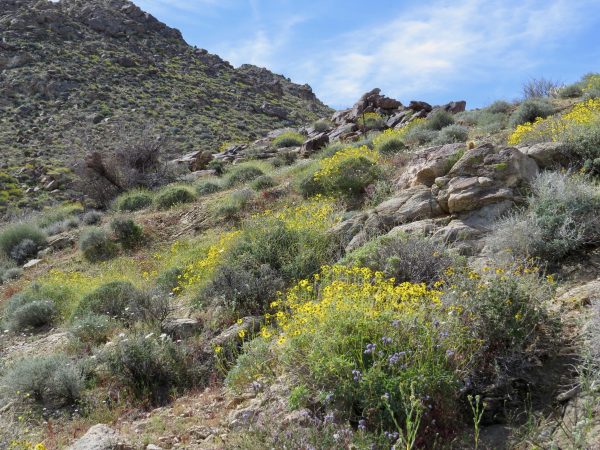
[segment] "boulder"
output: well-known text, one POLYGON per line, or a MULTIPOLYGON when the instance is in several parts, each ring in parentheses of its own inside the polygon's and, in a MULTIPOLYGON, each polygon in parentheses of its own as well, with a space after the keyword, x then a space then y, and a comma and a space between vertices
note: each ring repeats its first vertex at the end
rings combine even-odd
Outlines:
POLYGON ((174 318, 165 322, 162 327, 162 331, 169 335, 174 339, 185 339, 190 337, 202 330, 202 323, 196 319, 188 318, 174 318))
POLYGON ((353 123, 348 123, 335 129, 328 134, 330 141, 340 140, 356 131, 359 127, 353 123))
POLYGON ((210 341, 208 347, 204 350, 211 353, 214 348, 218 346, 228 348, 236 346, 241 340, 238 333, 243 332, 247 336, 251 336, 259 331, 264 321, 263 317, 253 316, 243 317, 240 323, 237 323, 227 329, 210 341))
POLYGON ((551 168, 564 167, 568 165, 571 159, 569 150, 566 144, 558 142, 549 142, 545 143, 539 143, 531 146, 519 147, 520 151, 534 160, 535 160, 539 167, 543 169, 551 168))
POLYGON ((408 108, 416 112, 424 111, 428 113, 428 112, 432 111, 433 107, 428 103, 423 101, 416 101, 412 100, 409 104, 408 108))
POLYGON ((466 101, 454 101, 440 107, 442 109, 453 114, 464 112, 466 108, 466 101))
POLYGON ((300 150, 300 155, 306 157, 307 157, 324 147, 328 145, 330 140, 329 136, 325 133, 321 133, 314 137, 307 140, 302 146, 300 150))
POLYGON ((133 448, 125 443, 117 432, 104 424, 98 424, 91 427, 84 436, 79 439, 66 450, 129 450, 133 448))
POLYGON ((403 189, 419 185, 432 186, 436 178, 446 175, 452 168, 454 164, 462 155, 465 150, 465 144, 458 143, 428 148, 416 154, 408 164, 404 171, 396 182, 397 188, 403 189))

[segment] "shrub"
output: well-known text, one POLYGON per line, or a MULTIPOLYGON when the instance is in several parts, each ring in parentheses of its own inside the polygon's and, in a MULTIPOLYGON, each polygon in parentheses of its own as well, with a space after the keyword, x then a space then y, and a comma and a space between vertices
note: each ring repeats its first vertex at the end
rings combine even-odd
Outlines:
POLYGON ((357 118, 357 125, 364 130, 379 130, 385 128, 386 124, 383 116, 377 113, 372 112, 364 113, 357 118))
POLYGON ((264 175, 257 178, 253 181, 251 185, 252 189, 257 190, 257 191, 266 189, 271 188, 277 185, 277 182, 271 177, 267 175, 264 175))
POLYGON ((72 229, 79 227, 80 223, 78 219, 74 217, 72 217, 59 222, 55 222, 48 226, 43 229, 44 233, 50 236, 53 236, 72 229))
POLYGON ((548 101, 535 98, 531 98, 521 103, 513 113, 510 118, 510 125, 513 127, 529 122, 533 122, 538 118, 545 118, 553 114, 554 110, 553 106, 548 101))
POLYGON ((272 145, 277 148, 285 148, 301 146, 305 142, 305 137, 301 134, 297 132, 292 131, 288 131, 281 134, 274 139, 272 145))
POLYGON ((550 262, 557 262, 567 254, 587 245, 600 242, 600 190, 596 184, 583 178, 562 173, 547 172, 542 174, 534 181, 528 207, 504 220, 499 222, 493 234, 488 240, 489 249, 497 253, 508 250, 513 254, 522 257, 539 257, 550 262))
POLYGON ((577 84, 573 84, 571 85, 565 86, 558 91, 558 93, 559 97, 564 98, 577 98, 583 96, 583 91, 579 85, 577 84))
POLYGON ((181 278, 184 272, 181 268, 177 267, 172 268, 168 269, 158 275, 156 282, 158 289, 168 293, 172 293, 175 288, 179 285, 181 278))
POLYGON ((111 228, 115 235, 117 241, 126 249, 132 249, 139 245, 143 241, 144 235, 142 227, 138 225, 131 219, 117 218, 111 222, 111 228))
POLYGON ((394 234, 376 238, 348 254, 340 263, 345 265, 367 267, 375 271, 382 271, 386 277, 395 279, 397 283, 407 282, 416 283, 425 283, 430 285, 443 278, 444 271, 450 267, 454 261, 443 244, 431 238, 412 235, 394 234))
POLYGON ((494 376, 501 378, 511 371, 513 376, 526 364, 524 354, 533 353, 548 347, 557 331, 555 318, 551 317, 547 309, 553 296, 553 283, 543 278, 536 267, 527 262, 517 262, 505 266, 485 267, 481 273, 467 269, 447 271, 446 288, 442 300, 460 315, 461 322, 469 329, 474 339, 480 343, 475 352, 471 368, 472 373, 477 374, 472 380, 481 383, 494 384, 494 376))
POLYGON ((8 329, 15 332, 31 329, 37 329, 53 324, 57 317, 57 311, 53 302, 49 300, 34 300, 36 301, 27 302, 11 311, 7 318, 8 329))
POLYGON ((402 130, 397 130, 389 129, 375 137, 373 142, 375 150, 384 155, 392 155, 399 152, 406 150, 406 146, 403 141, 404 134, 402 130))
POLYGON ((200 183, 196 185, 196 192, 199 196, 203 196, 218 192, 223 188, 218 184, 214 182, 210 181, 206 181, 200 183))
POLYGON ((381 172, 377 162, 379 158, 379 154, 375 151, 370 150, 365 146, 357 148, 350 147, 338 152, 330 158, 323 159, 320 163, 320 167, 313 175, 314 183, 303 183, 303 187, 304 193, 313 187, 322 190, 322 193, 353 199, 364 193, 366 187, 375 182, 380 177, 381 172))
POLYGON ((5 283, 19 279, 22 275, 23 274, 23 270, 19 268, 14 267, 12 268, 4 269, 0 269, 0 280, 4 283, 5 283))
MULTIPOLYGON (((567 145, 570 152, 580 158, 587 165, 593 164, 600 156, 600 115, 595 123, 575 125, 564 135, 563 140, 567 145)), ((598 173, 597 169, 595 172, 598 173)))
POLYGON ((430 114, 427 119, 424 123, 424 127, 430 130, 438 131, 447 126, 454 124, 455 121, 453 115, 449 112, 442 109, 437 109, 430 114))
POLYGON ((38 250, 46 244, 46 235, 38 228, 34 226, 26 224, 15 224, 7 227, 0 231, 0 250, 6 257, 13 258, 13 251, 17 250, 16 256, 20 258, 32 256, 33 252, 38 250), (18 248, 25 240, 33 242, 34 246, 29 243, 22 248, 18 248))
POLYGON ((156 193, 155 202, 159 209, 167 209, 177 205, 193 202, 196 199, 195 194, 190 187, 184 186, 168 186, 156 193))
POLYGON ((330 121, 326 120, 318 120, 312 124, 312 128, 317 132, 322 133, 327 131, 331 129, 332 125, 330 121))
POLYGON ((70 327, 70 332, 78 339, 85 343, 97 345, 106 343, 117 325, 111 318, 105 315, 92 314, 88 314, 75 320, 70 327))
POLYGON ((422 124, 418 124, 413 127, 407 131, 404 138, 404 142, 408 145, 414 145, 418 146, 427 144, 431 142, 437 138, 438 132, 427 128, 422 124))
POLYGON ((47 228, 57 223, 75 219, 74 216, 83 212, 83 206, 79 203, 68 203, 51 208, 45 209, 35 221, 37 226, 43 229, 47 228))
POLYGON ((8 397, 21 402, 30 400, 41 406, 52 409, 57 409, 77 404, 81 397, 81 392, 83 385, 83 380, 79 370, 73 362, 63 355, 52 355, 31 357, 16 362, 13 366, 8 368, 2 377, 0 384, 8 397))
POLYGON ((231 173, 228 175, 227 182, 227 186, 233 186, 249 182, 254 180, 265 174, 259 167, 249 165, 245 165, 238 168, 233 169, 231 173))
POLYGON ((119 341, 103 355, 111 375, 126 388, 135 399, 148 401, 153 405, 162 405, 166 403, 176 394, 193 385, 195 377, 188 352, 167 337, 160 337, 151 333, 147 335, 139 334, 132 334, 119 341))
POLYGON ((335 142, 337 143, 330 144, 328 145, 323 149, 319 151, 318 156, 320 159, 324 159, 329 158, 333 156, 338 152, 347 148, 345 145, 339 142, 335 142))
POLYGON ((279 152, 277 156, 271 160, 271 163, 275 169, 280 167, 293 165, 296 161, 298 157, 297 154, 291 151, 282 151, 284 152, 279 152))
POLYGON ((514 106, 510 103, 502 100, 499 100, 494 102, 487 107, 485 109, 491 113, 499 113, 506 114, 510 113, 513 107, 514 106))
POLYGON ((459 125, 450 125, 440 130, 438 135, 434 142, 437 144, 461 143, 467 141, 469 132, 467 128, 463 126, 459 125))
POLYGON ((214 159, 207 164, 207 169, 214 170, 214 171, 217 176, 221 176, 224 173, 225 169, 225 165, 223 161, 214 159))
MULTIPOLYGON (((411 414, 409 397, 427 398, 425 408, 429 406, 437 411, 452 408, 458 386, 458 378, 454 371, 459 360, 448 356, 457 351, 461 336, 459 327, 453 328, 454 319, 439 300, 439 292, 427 290, 425 286, 406 283, 399 285, 366 268, 348 268, 341 266, 324 267, 316 277, 301 281, 273 304, 277 329, 265 327, 261 330, 261 338, 276 341, 272 348, 284 372, 296 380, 296 384, 306 386, 308 391, 303 396, 306 402, 320 404, 323 409, 334 410, 337 416, 355 423, 360 420, 367 429, 381 431, 396 431, 395 423, 404 424, 411 414), (435 323, 434 317, 446 317, 443 322, 435 323)), ((428 429, 430 436, 423 434, 422 439, 434 436, 437 427, 443 427, 443 415, 437 414, 437 424, 425 418, 422 430, 428 429)), ((237 366, 234 371, 239 374, 245 367, 237 366)), ((253 359, 247 358, 237 363, 242 364, 253 359)), ((255 364, 255 370, 260 369, 260 364, 255 364)))
POLYGON ((23 264, 29 259, 36 256, 38 252, 39 248, 37 244, 33 240, 29 239, 24 239, 15 246, 13 248, 11 251, 10 256, 17 264, 23 264))
POLYGON ((526 99, 540 98, 553 96, 559 88, 559 84, 557 82, 543 78, 535 79, 535 78, 530 80, 523 85, 523 97, 526 99))
POLYGON ((129 323, 141 320, 152 321, 163 321, 168 314, 168 300, 160 295, 154 296, 147 292, 140 291, 131 283, 127 281, 114 281, 102 285, 82 298, 75 313, 75 317, 84 317, 89 314, 103 315, 129 323))
POLYGON ((132 212, 144 209, 148 207, 152 204, 152 195, 150 192, 143 190, 133 190, 125 193, 119 196, 116 201, 116 210, 124 212, 132 212))
POLYGON ((84 258, 91 262, 96 262, 108 260, 115 256, 116 252, 115 244, 110 240, 104 230, 100 228, 93 228, 82 233, 79 242, 79 247, 83 254, 84 258))
POLYGON ((219 206, 216 211, 217 215, 221 216, 229 220, 234 220, 239 219, 240 214, 254 198, 255 195, 253 191, 249 189, 241 189, 230 194, 219 206))
POLYGON ((86 225, 97 225, 101 223, 103 215, 101 212, 95 210, 91 210, 87 212, 82 216, 82 222, 86 225))

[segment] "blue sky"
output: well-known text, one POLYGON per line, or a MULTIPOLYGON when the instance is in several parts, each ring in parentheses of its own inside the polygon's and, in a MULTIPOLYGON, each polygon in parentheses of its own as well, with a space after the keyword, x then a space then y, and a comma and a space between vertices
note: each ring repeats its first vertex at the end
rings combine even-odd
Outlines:
POLYGON ((361 94, 375 87, 381 88, 383 93, 405 103, 414 98, 436 104, 465 99, 470 108, 483 106, 499 98, 510 100, 519 97, 523 82, 529 79, 543 77, 566 83, 577 81, 585 72, 600 71, 600 0, 437 0, 431 1, 395 0, 133 0, 141 7, 172 27, 180 29, 187 42, 219 55, 236 66, 246 63, 262 66, 291 78, 294 82, 310 84, 319 98, 332 107, 341 108, 351 106, 361 94))

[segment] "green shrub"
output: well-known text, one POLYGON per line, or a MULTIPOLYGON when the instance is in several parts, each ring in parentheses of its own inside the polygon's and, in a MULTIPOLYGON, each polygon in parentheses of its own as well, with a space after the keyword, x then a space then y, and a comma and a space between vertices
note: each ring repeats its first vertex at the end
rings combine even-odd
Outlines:
POLYGON ((454 124, 455 120, 452 114, 442 109, 437 109, 430 114, 425 122, 423 126, 427 129, 431 130, 438 131, 447 126, 454 124))
POLYGON ((364 130, 378 130, 385 129, 386 125, 384 117, 377 113, 372 112, 364 113, 357 118, 357 123, 360 128, 364 130))
POLYGON ((242 189, 232 193, 220 203, 216 211, 216 214, 230 220, 234 220, 239 219, 240 214, 253 199, 255 195, 253 191, 249 189, 242 189))
POLYGON ((479 374, 472 379, 480 379, 487 371, 487 383, 494 384, 494 375, 501 379, 508 370, 518 374, 518 364, 523 364, 525 353, 533 354, 538 350, 547 347, 557 332, 557 319, 550 316, 548 307, 553 295, 553 283, 543 278, 536 267, 527 262, 518 261, 511 264, 484 268, 483 272, 479 273, 466 269, 447 272, 446 284, 449 288, 445 290, 443 301, 453 309, 460 311, 461 319, 468 327, 473 338, 480 343, 473 357, 471 372, 479 374))
POLYGON ((38 228, 32 225, 24 224, 9 225, 0 232, 0 250, 5 256, 16 260, 14 256, 18 258, 19 263, 28 257, 33 256, 42 247, 46 244, 46 235, 38 228), (21 244, 25 241, 29 241, 27 245, 21 244))
POLYGON ((524 101, 520 104, 510 117, 510 126, 513 127, 529 122, 534 122, 537 117, 545 118, 553 114, 554 110, 553 106, 548 101, 536 98, 532 98, 524 101))
POLYGON ((436 131, 426 128, 424 124, 419 124, 410 128, 406 133, 404 137, 404 141, 407 145, 416 146, 424 145, 429 143, 435 140, 438 135, 438 131, 436 131))
POLYGON ((346 148, 346 146, 339 142, 335 142, 337 143, 330 144, 323 149, 319 151, 318 156, 321 159, 329 158, 333 156, 338 152, 346 148))
POLYGON ((85 213, 82 217, 82 222, 86 225, 97 225, 101 223, 103 215, 101 212, 94 210, 90 210, 85 213))
POLYGON ((30 239, 24 239, 15 246, 13 248, 9 256, 18 264, 23 264, 29 259, 36 256, 39 250, 37 243, 30 239))
POLYGON ((312 127, 316 132, 321 133, 328 131, 332 128, 332 124, 330 121, 321 119, 317 121, 312 124, 312 127))
POLYGON ((443 273, 454 263, 454 259, 450 256, 445 246, 440 242, 432 238, 415 235, 406 235, 398 233, 376 238, 348 254, 339 263, 351 266, 367 267, 375 271, 382 271, 386 277, 395 279, 397 283, 407 282, 416 283, 424 283, 430 285, 443 278, 443 273))
POLYGON ((402 137, 399 133, 393 133, 385 132, 382 134, 375 138, 375 150, 384 155, 392 155, 403 151, 407 149, 402 137))
POLYGON ((75 313, 75 317, 84 317, 89 314, 103 315, 129 323, 141 320, 152 321, 161 321, 165 319, 169 311, 168 299, 161 295, 155 296, 137 289, 133 284, 127 281, 114 281, 102 285, 82 298, 75 313))
POLYGON ((523 257, 538 257, 550 262, 558 262, 566 255, 584 246, 600 242, 600 190, 596 184, 584 178, 563 173, 547 172, 542 174, 534 181, 528 207, 499 222, 494 232, 488 240, 489 249, 496 253, 509 250, 511 254, 523 257))
POLYGON ((104 261, 113 258, 116 254, 116 245, 110 240, 105 231, 100 228, 92 228, 82 233, 79 242, 79 247, 83 254, 84 258, 91 262, 95 262, 104 261))
POLYGON ((98 345, 106 343, 109 339, 112 333, 117 327, 117 323, 109 317, 105 315, 92 314, 88 314, 74 320, 70 328, 70 332, 81 341, 88 344, 98 345))
POLYGON ((34 300, 36 301, 27 302, 13 310, 7 318, 8 328, 12 331, 17 332, 30 329, 38 329, 53 324, 57 317, 57 311, 54 303, 50 300, 34 300))
POLYGON ((207 169, 214 170, 214 171, 217 176, 221 176, 224 173, 225 169, 225 165, 223 161, 214 159, 208 163, 207 168, 207 169))
POLYGON ((124 212, 132 212, 144 209, 150 206, 153 200, 152 195, 150 192, 143 190, 134 190, 125 193, 119 196, 116 201, 116 210, 124 212))
POLYGON ((132 249, 138 246, 143 241, 144 235, 142 227, 138 225, 131 219, 117 218, 111 222, 111 228, 115 235, 117 241, 126 249, 132 249))
POLYGON ((177 267, 172 268, 168 269, 158 275, 156 282, 158 289, 164 292, 172 293, 175 288, 179 285, 180 281, 180 277, 183 276, 184 272, 181 268, 177 267))
POLYGON ((277 156, 271 160, 271 164, 272 164, 274 168, 279 168, 281 167, 293 165, 296 161, 298 157, 297 153, 290 151, 283 151, 279 152, 277 156))
POLYGON ((437 144, 442 144, 457 143, 466 142, 468 138, 469 131, 466 127, 459 125, 450 125, 445 127, 439 132, 437 137, 434 142, 437 144))
POLYGON ((570 84, 572 85, 565 86, 558 91, 558 94, 560 98, 577 98, 583 96, 583 91, 581 87, 577 84, 570 84))
POLYGON ((23 272, 23 270, 19 268, 15 267, 11 268, 3 269, 0 269, 0 281, 3 283, 7 283, 18 279, 22 276, 23 272))
POLYGON ((193 202, 196 198, 195 194, 191 188, 186 186, 167 186, 159 191, 156 195, 154 200, 159 209, 167 209, 177 205, 193 202))
POLYGON ((196 377, 191 360, 191 355, 182 347, 176 344, 167 337, 160 337, 156 335, 131 334, 119 341, 102 356, 112 376, 136 399, 149 401, 153 405, 163 405, 172 399, 176 394, 193 385, 196 377))
POLYGON ((62 355, 43 356, 29 357, 17 362, 6 370, 0 381, 0 385, 7 396, 15 401, 21 402, 32 401, 49 409, 57 409, 77 404, 81 397, 81 391, 83 387, 83 380, 80 372, 75 363, 62 355))
POLYGON ((272 145, 277 148, 285 148, 301 146, 305 140, 305 136, 297 132, 292 131, 288 131, 281 134, 274 139, 272 145))
POLYGON ((265 174, 260 168, 250 165, 245 165, 238 168, 233 169, 227 178, 227 186, 233 186, 249 182, 254 180, 265 174))
POLYGON ((361 157, 342 160, 339 164, 336 172, 322 179, 326 193, 348 198, 356 198, 365 192, 366 187, 374 183, 380 177, 381 173, 379 166, 368 158, 361 157))
POLYGON ((318 169, 313 168, 313 170, 309 171, 303 175, 298 184, 298 188, 300 192, 304 198, 310 198, 325 192, 325 188, 322 181, 315 179, 315 174, 317 173, 318 169))
POLYGON ((253 181, 251 185, 252 189, 259 191, 262 190, 266 189, 271 188, 277 185, 277 182, 271 177, 267 175, 264 175, 257 178, 253 181))
POLYGON ((564 141, 567 145, 570 152, 580 160, 589 164, 600 157, 600 120, 594 123, 582 125, 572 126, 568 131, 564 137, 564 141))
POLYGON ((497 100, 491 104, 487 107, 484 109, 492 113, 501 113, 506 114, 510 113, 513 107, 514 106, 510 103, 502 100, 497 100))
POLYGON ((196 185, 196 193, 200 196, 210 195, 210 194, 218 192, 223 188, 218 183, 210 181, 205 181, 196 185))
POLYGON ((49 227, 57 223, 76 219, 76 215, 83 213, 83 206, 79 203, 75 203, 71 204, 64 204, 56 207, 45 209, 35 221, 37 226, 44 229, 49 227))

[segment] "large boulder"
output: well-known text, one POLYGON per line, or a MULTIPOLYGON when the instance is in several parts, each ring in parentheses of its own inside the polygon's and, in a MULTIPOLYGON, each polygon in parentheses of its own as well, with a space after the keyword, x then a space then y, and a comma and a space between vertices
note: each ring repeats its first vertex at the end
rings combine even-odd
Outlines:
POLYGON ((545 169, 550 168, 567 167, 572 158, 568 146, 563 143, 557 142, 547 142, 545 143, 540 143, 529 146, 519 147, 520 151, 531 158, 536 161, 540 168, 545 169))
POLYGON ((69 447, 67 450, 130 450, 132 447, 124 443, 120 435, 113 429, 103 424, 98 424, 91 427, 86 434, 69 447))
POLYGON ((307 157, 311 155, 322 148, 328 145, 330 140, 329 136, 325 133, 321 133, 316 136, 309 139, 302 145, 300 152, 301 156, 307 157))
POLYGON ((397 188, 403 189, 419 185, 432 186, 436 178, 444 176, 451 170, 453 166, 463 154, 466 148, 464 144, 458 143, 428 148, 416 154, 410 162, 396 182, 397 188))

